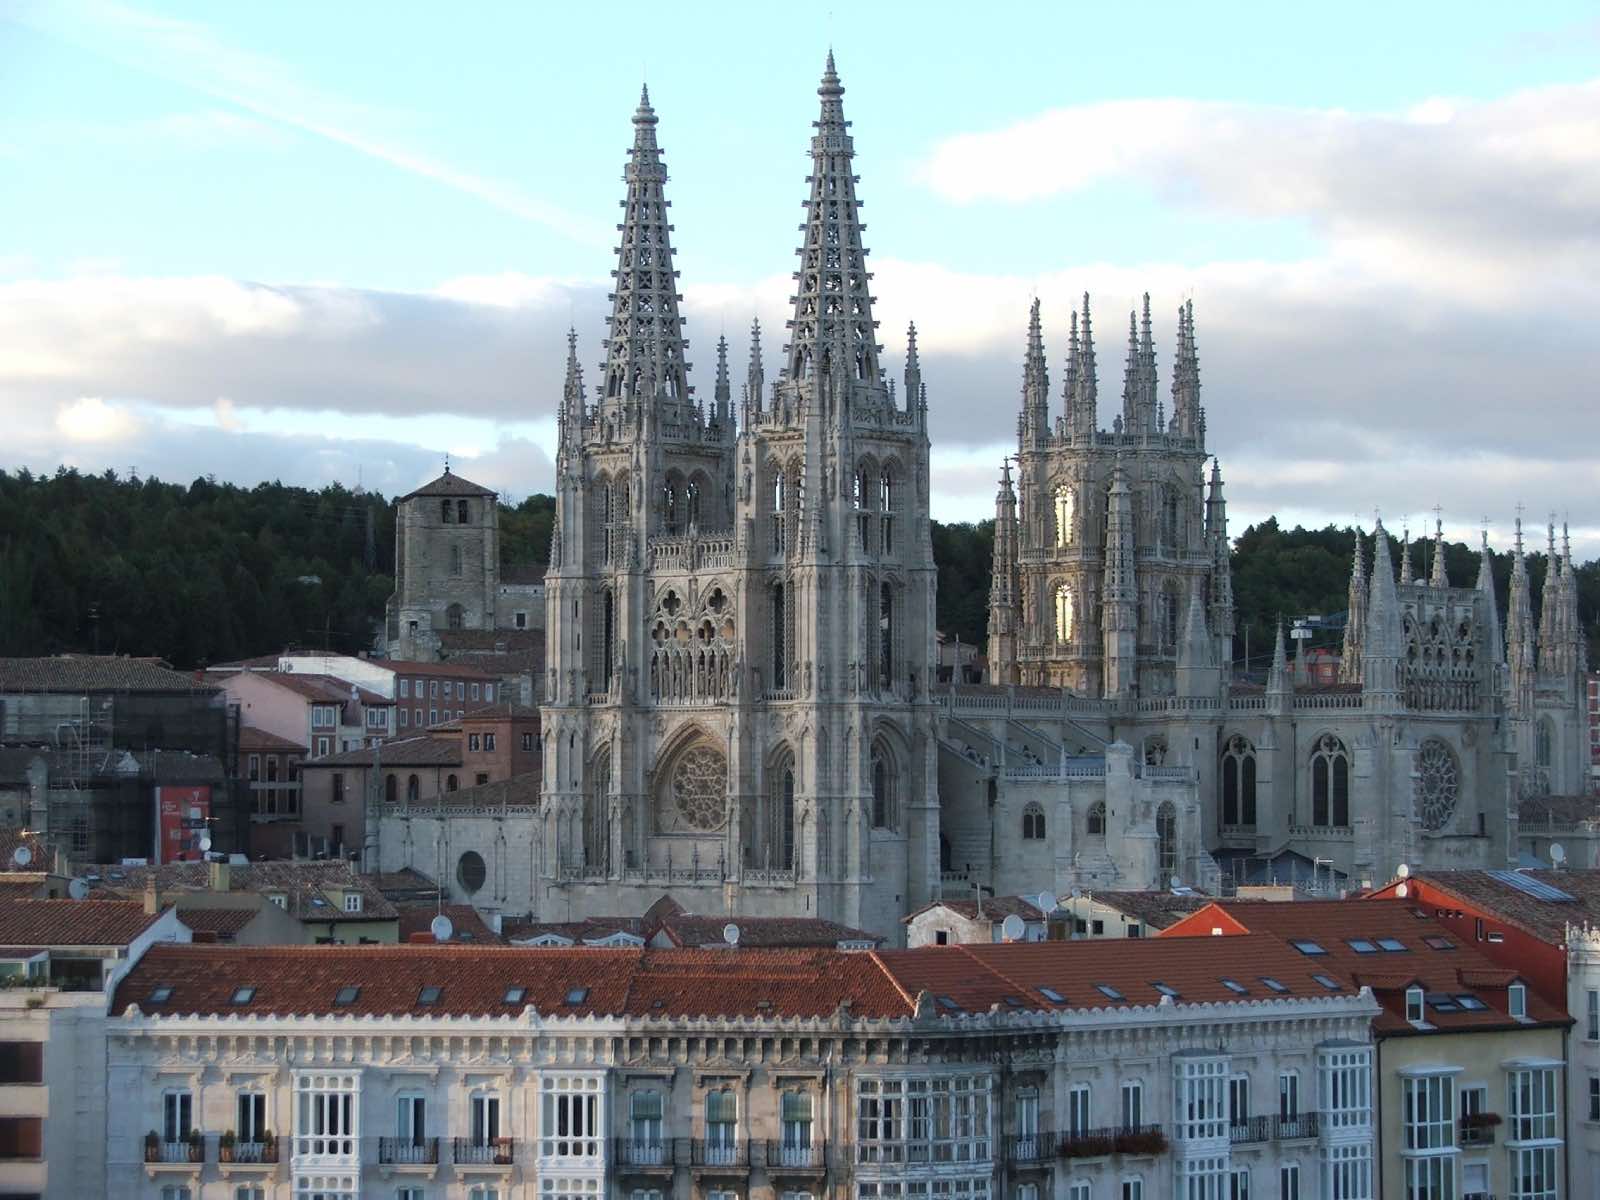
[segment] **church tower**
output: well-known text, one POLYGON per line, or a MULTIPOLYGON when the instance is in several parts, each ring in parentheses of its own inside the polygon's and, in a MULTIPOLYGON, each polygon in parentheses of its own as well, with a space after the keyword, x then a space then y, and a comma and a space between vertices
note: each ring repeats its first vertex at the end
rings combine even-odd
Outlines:
POLYGON ((556 543, 550 569, 542 877, 565 888, 575 909, 630 911, 629 885, 671 891, 692 911, 824 916, 881 929, 938 886, 938 814, 933 775, 933 566, 928 518, 927 405, 912 330, 903 407, 881 372, 842 87, 830 53, 822 83, 789 337, 778 379, 767 385, 757 324, 736 425, 725 340, 718 343, 714 397, 709 411, 692 395, 664 194, 666 175, 647 93, 635 113, 609 333, 597 396, 586 399, 574 350, 561 409, 556 543))

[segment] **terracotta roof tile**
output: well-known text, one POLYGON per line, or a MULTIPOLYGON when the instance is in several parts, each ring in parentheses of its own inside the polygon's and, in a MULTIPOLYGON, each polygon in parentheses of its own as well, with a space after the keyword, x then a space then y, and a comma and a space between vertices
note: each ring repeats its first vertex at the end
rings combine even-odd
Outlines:
POLYGON ((373 661, 372 665, 387 668, 397 675, 420 676, 431 678, 459 678, 467 682, 495 682, 498 678, 495 673, 482 670, 472 665, 435 660, 420 661, 416 660, 386 659, 373 661))
POLYGON ((192 931, 214 933, 225 939, 230 938, 245 929, 260 914, 257 908, 185 908, 179 904, 178 919, 192 931))
POLYGON ((1600 925, 1600 869, 1523 870, 1513 873, 1536 885, 1544 884, 1573 898, 1569 901, 1541 899, 1487 871, 1471 870, 1434 871, 1418 870, 1415 877, 1482 910, 1493 913, 1552 945, 1565 944, 1567 924, 1600 925))
POLYGON ((1165 929, 1184 916, 1206 906, 1214 898, 1198 894, 1179 895, 1168 891, 1119 891, 1095 892, 1092 898, 1095 903, 1109 907, 1139 921, 1147 928, 1153 930, 1165 929))
POLYGON ((215 685, 198 683, 191 675, 173 671, 160 659, 118 656, 60 655, 40 658, 0 658, 0 692, 89 692, 112 691, 161 692, 216 692, 215 685))
POLYGON ((239 732, 239 748, 241 752, 290 753, 304 754, 307 748, 304 744, 272 733, 268 731, 248 726, 241 726, 239 732))
POLYGON ((692 947, 720 946, 724 944, 724 928, 731 923, 739 928, 739 946, 755 948, 835 947, 842 941, 865 942, 876 947, 883 940, 872 933, 823 919, 796 917, 698 916, 687 913, 669 916, 660 922, 661 931, 677 946, 692 947))
MULTIPOLYGON (((381 760, 384 767, 423 765, 460 766, 462 761, 460 745, 455 741, 421 736, 384 741, 381 748, 381 760)), ((374 765, 375 748, 365 747, 359 749, 344 751, 309 760, 302 764, 302 771, 329 767, 374 765)))
MULTIPOLYGON (((326 861, 272 861, 228 865, 228 893, 283 894, 286 899, 286 910, 299 919, 317 921, 395 920, 398 911, 373 884, 370 878, 355 871, 351 864, 342 860, 326 861), (363 895, 360 913, 344 912, 340 897, 353 889, 363 895)), ((141 896, 152 876, 162 897, 175 899, 185 893, 215 893, 211 885, 211 863, 171 863, 154 866, 123 866, 111 864, 85 868, 100 895, 141 896)))
POLYGON ((468 904, 447 904, 440 908, 436 903, 420 902, 412 904, 401 904, 399 914, 399 936, 402 941, 409 941, 417 934, 431 934, 431 922, 441 913, 450 919, 453 929, 452 942, 486 944, 501 944, 502 940, 483 920, 479 913, 468 904))
MULTIPOLYGON (((1035 904, 1021 897, 1009 896, 985 897, 981 902, 982 918, 999 922, 1009 915, 1017 915, 1028 921, 1042 921, 1046 915, 1035 904)), ((976 899, 963 899, 945 898, 931 903, 903 918, 904 923, 935 908, 944 908, 967 919, 978 920, 980 904, 976 899)))
POLYGON ((107 946, 128 944, 158 920, 161 914, 146 914, 142 902, 101 900, 26 899, 0 902, 0 941, 10 944, 49 946, 88 945, 107 946))
POLYGON ((447 469, 442 475, 398 499, 403 501, 418 497, 459 497, 482 496, 495 497, 495 492, 451 472, 447 469))

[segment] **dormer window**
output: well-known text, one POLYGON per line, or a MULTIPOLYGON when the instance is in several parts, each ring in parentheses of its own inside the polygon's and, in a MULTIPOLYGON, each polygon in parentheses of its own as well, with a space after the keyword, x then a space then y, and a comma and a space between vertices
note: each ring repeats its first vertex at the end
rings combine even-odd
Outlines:
POLYGON ((1508 988, 1508 1006, 1510 1015, 1515 1019, 1522 1020, 1527 1018, 1526 1005, 1526 985, 1520 982, 1514 982, 1508 988))
POLYGON ((358 913, 362 911, 362 895, 358 892, 347 892, 344 897, 344 911, 348 913, 358 913))
POLYGON ((286 895, 281 893, 271 893, 268 898, 271 903, 281 909, 286 909, 287 905, 286 895))
POLYGON ((1424 1021, 1424 990, 1420 987, 1413 986, 1406 989, 1406 1018, 1409 1022, 1418 1023, 1424 1021))

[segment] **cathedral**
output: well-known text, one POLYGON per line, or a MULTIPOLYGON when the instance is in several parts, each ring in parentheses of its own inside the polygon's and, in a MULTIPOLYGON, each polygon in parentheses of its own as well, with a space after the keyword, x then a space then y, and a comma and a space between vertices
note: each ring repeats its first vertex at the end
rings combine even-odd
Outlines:
POLYGON ((1234 614, 1223 476, 1207 445, 1194 308, 1179 309, 1167 401, 1160 390, 1149 300, 1130 316, 1120 409, 1103 423, 1089 297, 1070 318, 1060 411, 1054 413, 1040 304, 1028 314, 1016 454, 1001 466, 987 647, 992 682, 940 686, 935 669, 935 572, 929 532, 928 395, 911 326, 901 387, 882 370, 844 91, 830 53, 820 86, 790 322, 771 378, 758 324, 737 395, 726 340, 719 338, 710 400, 691 389, 657 117, 645 92, 635 113, 604 358, 588 387, 573 332, 558 415, 556 519, 546 584, 542 791, 537 809, 386 810, 382 869, 413 865, 449 880, 458 854, 491 864, 472 902, 545 920, 642 912, 664 892, 698 914, 822 916, 900 941, 903 915, 941 896, 1194 886, 1211 892, 1293 863, 1332 885, 1387 881, 1398 865, 1506 867, 1515 855, 1517 798, 1582 788, 1584 646, 1570 555, 1560 556, 1535 627, 1520 539, 1504 636, 1486 552, 1476 581, 1448 580, 1439 535, 1427 576, 1413 575, 1408 545, 1397 576, 1383 527, 1354 555, 1340 680, 1313 685, 1279 640, 1266 687, 1233 677, 1234 614))

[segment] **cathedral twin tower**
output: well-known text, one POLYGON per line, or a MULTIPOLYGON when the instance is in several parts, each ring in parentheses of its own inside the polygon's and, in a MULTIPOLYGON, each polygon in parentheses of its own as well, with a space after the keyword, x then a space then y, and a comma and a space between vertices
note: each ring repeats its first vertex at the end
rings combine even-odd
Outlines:
POLYGON ((635 113, 608 338, 598 386, 586 393, 573 336, 558 421, 557 513, 547 585, 548 622, 541 876, 566 890, 574 911, 634 911, 627 887, 731 888, 740 912, 813 913, 880 928, 895 924, 909 899, 934 894, 939 863, 933 675, 934 568, 929 534, 927 404, 912 330, 900 394, 881 370, 842 89, 830 54, 822 80, 789 337, 776 378, 767 379, 758 324, 753 327, 746 381, 735 405, 725 339, 719 339, 715 388, 709 406, 691 391, 655 113, 645 92, 635 113))

